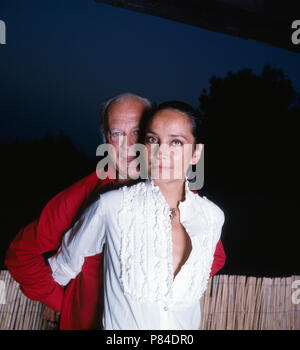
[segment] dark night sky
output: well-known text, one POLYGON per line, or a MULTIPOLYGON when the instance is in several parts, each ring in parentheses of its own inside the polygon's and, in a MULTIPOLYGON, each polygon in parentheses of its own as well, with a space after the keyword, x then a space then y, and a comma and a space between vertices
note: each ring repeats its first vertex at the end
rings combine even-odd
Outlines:
POLYGON ((203 88, 207 88, 212 74, 224 77, 229 70, 235 71, 245 68, 251 68, 259 74, 265 64, 283 69, 289 79, 293 81, 295 89, 300 91, 300 74, 299 55, 268 45, 245 40, 174 22, 97 3, 91 0, 81 1, 45 1, 29 0, 25 1, 1 0, 0 9, 0 19, 5 21, 7 29, 7 45, 0 45, 0 92, 1 142, 9 141, 17 137, 23 139, 43 137, 46 132, 56 136, 62 128, 77 146, 91 156, 95 156, 95 149, 99 143, 98 124, 98 110, 101 103, 105 98, 119 92, 132 91, 149 97, 159 102, 169 99, 180 99, 197 106, 199 96, 203 88))

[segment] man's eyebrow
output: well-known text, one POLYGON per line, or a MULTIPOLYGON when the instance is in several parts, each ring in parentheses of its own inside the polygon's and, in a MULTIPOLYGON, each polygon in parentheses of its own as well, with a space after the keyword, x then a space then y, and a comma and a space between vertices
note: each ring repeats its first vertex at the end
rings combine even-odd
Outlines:
MULTIPOLYGON (((120 128, 112 127, 108 129, 112 130, 122 130, 120 128)), ((134 129, 138 128, 139 129, 140 128, 139 125, 137 125, 131 128, 134 129)))

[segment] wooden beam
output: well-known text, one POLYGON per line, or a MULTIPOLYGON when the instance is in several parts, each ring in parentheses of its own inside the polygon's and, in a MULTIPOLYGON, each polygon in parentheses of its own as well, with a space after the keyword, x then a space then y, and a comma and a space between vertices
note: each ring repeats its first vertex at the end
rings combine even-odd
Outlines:
POLYGON ((288 50, 299 53, 300 52, 300 0, 293 0, 274 2, 263 0, 258 1, 252 0, 184 0, 160 0, 156 1, 152 0, 93 0, 115 6, 164 18, 218 32, 246 39, 265 43, 288 50), (298 39, 292 43, 292 36, 294 32, 294 38, 298 39), (295 22, 299 19, 299 25, 295 22), (292 28, 292 23, 294 23, 294 28, 292 28))

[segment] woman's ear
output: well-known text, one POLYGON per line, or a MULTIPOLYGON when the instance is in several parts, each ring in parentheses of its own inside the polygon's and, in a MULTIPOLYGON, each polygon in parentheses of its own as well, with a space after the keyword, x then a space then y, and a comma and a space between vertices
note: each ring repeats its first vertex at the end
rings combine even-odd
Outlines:
POLYGON ((194 150, 192 158, 190 164, 193 165, 197 164, 200 159, 204 145, 205 144, 196 144, 196 149, 194 150))

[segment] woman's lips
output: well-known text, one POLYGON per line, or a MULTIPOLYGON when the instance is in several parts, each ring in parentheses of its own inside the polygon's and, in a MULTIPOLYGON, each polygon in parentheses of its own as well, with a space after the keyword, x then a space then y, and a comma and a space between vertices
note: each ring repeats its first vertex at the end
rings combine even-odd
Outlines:
POLYGON ((170 166, 163 165, 161 164, 157 164, 159 165, 155 165, 154 168, 158 168, 160 170, 170 170, 171 169, 170 166))

